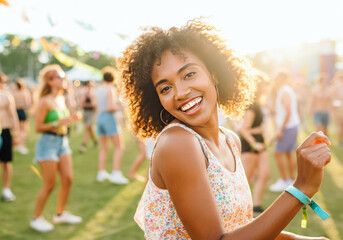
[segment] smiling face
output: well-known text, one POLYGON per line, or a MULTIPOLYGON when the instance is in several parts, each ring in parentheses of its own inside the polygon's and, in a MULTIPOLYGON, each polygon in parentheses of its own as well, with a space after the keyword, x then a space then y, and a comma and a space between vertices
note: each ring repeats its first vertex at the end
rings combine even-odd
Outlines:
POLYGON ((188 125, 195 126, 201 126, 212 120, 216 117, 217 96, 214 83, 211 76, 203 62, 194 55, 187 51, 183 52, 184 56, 174 55, 171 51, 167 50, 162 54, 160 59, 155 60, 151 75, 152 80, 162 105, 165 109, 177 119, 188 125))

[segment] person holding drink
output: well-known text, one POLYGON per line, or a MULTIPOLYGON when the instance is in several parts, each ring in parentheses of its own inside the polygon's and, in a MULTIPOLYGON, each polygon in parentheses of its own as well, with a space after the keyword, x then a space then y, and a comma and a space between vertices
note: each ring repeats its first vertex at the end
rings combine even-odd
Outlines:
POLYGON ((66 106, 63 93, 67 86, 67 80, 63 71, 59 65, 47 65, 40 72, 40 79, 42 86, 40 93, 36 116, 36 131, 42 134, 36 144, 36 154, 35 159, 38 163, 41 170, 43 185, 37 196, 33 218, 30 222, 30 227, 41 232, 47 232, 53 230, 54 226, 42 216, 43 211, 48 199, 55 187, 57 174, 60 176, 61 184, 58 194, 56 214, 53 218, 53 223, 65 223, 74 224, 82 222, 82 218, 78 216, 73 215, 65 210, 67 202, 69 198, 73 176, 73 172, 71 152, 67 135, 67 127, 75 121, 79 121, 81 117, 79 113, 70 114, 66 106))

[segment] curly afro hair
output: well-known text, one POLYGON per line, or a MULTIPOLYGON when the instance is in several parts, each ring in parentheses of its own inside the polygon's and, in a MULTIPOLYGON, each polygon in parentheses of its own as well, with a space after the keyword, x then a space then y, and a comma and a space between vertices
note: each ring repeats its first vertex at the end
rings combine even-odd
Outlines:
MULTIPOLYGON (((117 63, 117 67, 121 76, 117 81, 119 92, 126 102, 130 121, 136 135, 142 138, 155 137, 165 126, 160 117, 163 107, 160 102, 158 95, 152 82, 151 75, 154 62, 161 57, 162 53, 169 49, 174 54, 183 57, 183 52, 189 52, 198 57, 205 65, 210 73, 216 81, 218 92, 218 102, 220 106, 226 114, 232 117, 239 117, 243 115, 246 108, 254 99, 255 85, 255 78, 251 67, 248 61, 243 58, 238 56, 232 49, 228 48, 223 40, 217 35, 215 27, 206 24, 198 20, 191 20, 184 26, 180 28, 173 27, 168 30, 164 30, 157 27, 151 27, 144 30, 147 31, 140 36, 123 52, 123 56, 118 59, 117 63)), ((163 120, 170 123, 175 117, 163 110, 163 120)))

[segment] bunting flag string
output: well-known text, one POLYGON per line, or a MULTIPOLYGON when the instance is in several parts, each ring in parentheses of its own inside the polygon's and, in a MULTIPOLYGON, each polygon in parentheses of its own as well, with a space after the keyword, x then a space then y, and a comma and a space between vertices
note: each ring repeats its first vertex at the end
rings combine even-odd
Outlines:
POLYGON ((57 51, 53 53, 55 58, 62 63, 68 67, 72 67, 73 66, 81 68, 86 70, 90 73, 95 75, 99 75, 101 78, 101 71, 95 68, 80 61, 63 53, 59 51, 57 51))

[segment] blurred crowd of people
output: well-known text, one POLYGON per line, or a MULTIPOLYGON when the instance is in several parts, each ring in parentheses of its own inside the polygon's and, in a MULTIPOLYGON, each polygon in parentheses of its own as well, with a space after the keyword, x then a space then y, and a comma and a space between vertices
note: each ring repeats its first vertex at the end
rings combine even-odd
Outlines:
MULTIPOLYGON (((53 230, 53 224, 43 218, 44 206, 55 187, 57 174, 61 177, 61 184, 58 195, 57 212, 53 219, 53 223, 69 223, 73 224, 82 222, 82 218, 65 211, 71 188, 73 173, 71 151, 69 143, 72 126, 80 126, 82 119, 84 132, 81 144, 77 150, 82 153, 88 151, 90 139, 93 146, 99 149, 98 162, 98 171, 95 177, 97 182, 109 181, 115 184, 127 184, 130 180, 120 171, 125 148, 121 128, 127 125, 125 118, 125 107, 119 100, 114 83, 115 69, 107 66, 103 70, 103 80, 100 84, 92 81, 85 82, 79 87, 75 87, 67 78, 60 65, 48 65, 40 71, 39 88, 28 88, 22 78, 11 81, 4 73, 0 73, 0 157, 2 181, 2 201, 15 201, 15 196, 11 190, 13 150, 24 155, 35 150, 35 160, 40 168, 43 182, 42 187, 37 196, 34 214, 29 226, 38 231, 45 232, 53 230), (30 117, 35 119, 35 131, 41 134, 34 149, 28 149, 26 144, 30 130, 30 117), (105 169, 111 144, 114 148, 111 172, 105 169)), ((264 211, 262 204, 264 191, 270 178, 270 162, 267 149, 274 144, 274 155, 279 172, 279 179, 269 187, 270 191, 280 192, 293 183, 295 171, 295 150, 300 126, 305 131, 321 131, 327 136, 329 124, 335 124, 338 134, 338 143, 333 143, 343 148, 343 71, 338 71, 331 80, 327 73, 319 73, 318 78, 307 84, 304 80, 295 82, 286 71, 280 71, 272 77, 258 71, 258 82, 255 101, 247 110, 242 120, 238 121, 230 120, 222 116, 221 125, 226 126, 237 132, 242 144, 242 159, 248 181, 252 188, 254 214, 257 215, 264 211), (308 121, 313 121, 316 129, 311 129, 312 124, 308 121)), ((128 178, 145 181, 145 177, 138 174, 137 170, 146 158, 150 158, 154 143, 152 138, 144 142, 136 138, 139 152, 128 174, 128 178)))
MULTIPOLYGON (((73 128, 80 125, 80 120, 83 119, 84 127, 84 134, 81 145, 77 151, 83 153, 87 151, 88 139, 92 140, 94 147, 99 147, 98 168, 96 179, 99 183, 107 180, 115 184, 128 184, 130 180, 122 175, 121 166, 124 150, 121 127, 124 122, 125 115, 114 86, 115 72, 114 68, 110 67, 103 68, 103 81, 95 88, 93 80, 86 82, 82 87, 76 88, 67 78, 60 65, 48 65, 40 71, 39 84, 35 89, 27 89, 22 79, 17 79, 12 83, 5 74, 0 73, 0 124, 1 128, 0 149, 0 159, 2 167, 2 201, 14 201, 16 197, 11 190, 13 150, 25 155, 32 151, 36 152, 34 160, 39 166, 43 184, 41 190, 37 193, 34 215, 30 222, 30 226, 37 231, 45 232, 53 230, 54 226, 43 217, 43 211, 47 201, 56 185, 56 176, 60 175, 61 183, 57 199, 57 207, 56 214, 53 218, 54 223, 67 223, 74 224, 82 222, 82 218, 66 211, 66 205, 70 194, 73 177, 71 150, 69 143, 73 128), (40 135, 34 149, 29 149, 26 145, 30 125, 29 116, 33 116, 35 129, 40 135), (112 159, 112 170, 109 174, 105 169, 110 147, 109 144, 113 144, 115 150, 112 159), (95 134, 94 125, 96 125, 97 134, 95 134)), ((137 170, 146 158, 145 144, 137 139, 140 152, 131 169, 129 175, 131 179, 145 180, 145 176, 138 175, 137 170)))

